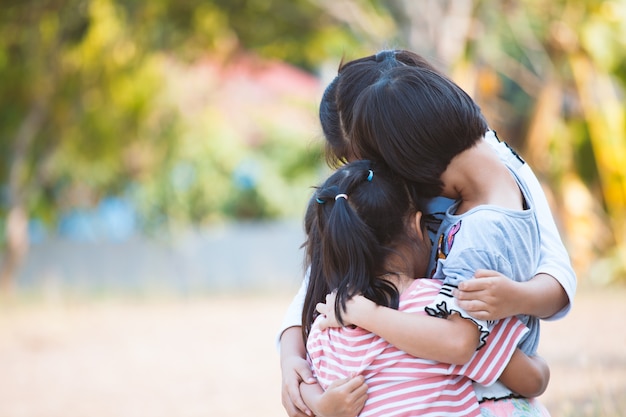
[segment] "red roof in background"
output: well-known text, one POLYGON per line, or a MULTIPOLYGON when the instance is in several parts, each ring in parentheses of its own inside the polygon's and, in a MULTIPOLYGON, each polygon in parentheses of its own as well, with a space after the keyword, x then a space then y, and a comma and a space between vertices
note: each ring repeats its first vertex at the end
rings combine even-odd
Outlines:
POLYGON ((313 75, 291 65, 278 61, 266 61, 252 55, 239 55, 225 62, 209 57, 203 59, 189 66, 173 61, 168 62, 168 77, 170 88, 184 115, 190 120, 201 116, 209 107, 223 116, 224 120, 242 133, 242 138, 251 143, 261 140, 261 125, 277 126, 286 130, 308 131, 311 137, 318 133, 317 108, 321 94, 321 87, 319 79, 313 75))

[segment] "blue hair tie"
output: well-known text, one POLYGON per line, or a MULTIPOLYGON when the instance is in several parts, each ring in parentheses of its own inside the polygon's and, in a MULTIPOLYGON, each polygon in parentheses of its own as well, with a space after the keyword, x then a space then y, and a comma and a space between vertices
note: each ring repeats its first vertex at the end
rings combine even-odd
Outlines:
POLYGON ((369 173, 367 177, 367 181, 370 182, 372 181, 373 177, 374 174, 372 170, 370 168, 369 173))
POLYGON ((383 50, 378 52, 375 56, 376 63, 377 62, 383 62, 388 60, 395 59, 396 51, 394 50, 383 50))
POLYGON ((324 204, 325 202, 325 201, 317 197, 316 200, 317 203, 320 204, 324 204))

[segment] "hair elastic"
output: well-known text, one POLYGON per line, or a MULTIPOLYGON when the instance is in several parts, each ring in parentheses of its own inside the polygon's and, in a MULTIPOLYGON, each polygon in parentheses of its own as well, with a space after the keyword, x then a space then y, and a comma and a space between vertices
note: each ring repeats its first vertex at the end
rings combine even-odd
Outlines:
POLYGON ((375 56, 375 61, 380 63, 388 60, 395 59, 396 51, 394 50, 383 50, 378 52, 375 56))
POLYGON ((321 199, 318 197, 317 196, 316 201, 319 204, 324 204, 325 202, 325 201, 321 199))
POLYGON ((348 198, 348 196, 347 195, 342 193, 343 194, 339 194, 335 196, 335 200, 336 202, 339 198, 343 198, 347 200, 348 198))
POLYGON ((372 181, 373 177, 374 174, 372 170, 370 168, 369 173, 367 177, 367 181, 370 182, 372 181))

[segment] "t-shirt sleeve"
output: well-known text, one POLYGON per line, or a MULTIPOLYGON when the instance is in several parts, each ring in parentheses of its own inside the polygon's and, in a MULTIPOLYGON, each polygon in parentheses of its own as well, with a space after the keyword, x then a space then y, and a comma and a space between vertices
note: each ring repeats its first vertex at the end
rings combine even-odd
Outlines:
POLYGON ((539 226, 541 239, 539 266, 536 273, 544 273, 552 276, 558 281, 565 291, 569 299, 568 305, 554 315, 545 320, 555 320, 563 317, 570 311, 576 290, 577 286, 577 282, 576 275, 572 267, 570 259, 566 249, 562 241, 544 192, 538 180, 529 166, 526 164, 518 170, 519 175, 523 178, 530 192, 535 205, 535 210, 539 226))
POLYGON ((522 338, 529 330, 520 320, 515 317, 510 317, 499 321, 494 326, 483 348, 477 351, 467 364, 461 365, 456 365, 452 373, 466 376, 479 383, 486 386, 491 385, 497 381, 508 364, 519 342, 522 338))
POLYGON ((541 237, 539 266, 535 274, 542 273, 550 275, 558 281, 568 296, 569 303, 560 311, 545 320, 555 320, 563 317, 570 311, 577 288, 577 279, 568 254, 562 241, 543 188, 529 165, 522 160, 506 143, 499 140, 494 131, 489 131, 484 137, 498 154, 501 160, 516 169, 517 174, 523 179, 529 191, 534 204, 541 237))
POLYGON ((305 276, 299 289, 286 311, 283 320, 276 337, 276 345, 278 350, 280 350, 280 340, 284 331, 291 327, 298 326, 302 326, 302 313, 309 279, 310 269, 307 269, 305 276))
POLYGON ((455 312, 464 318, 471 320, 478 326, 480 333, 480 342, 478 349, 482 348, 494 322, 475 318, 457 304, 457 300, 453 295, 453 290, 457 288, 460 283, 473 277, 475 271, 480 268, 497 270, 506 275, 510 275, 511 267, 509 262, 496 251, 488 249, 482 250, 466 246, 451 253, 446 259, 438 261, 437 274, 433 277, 443 279, 443 284, 439 293, 435 298, 425 309, 429 315, 444 318, 455 312))

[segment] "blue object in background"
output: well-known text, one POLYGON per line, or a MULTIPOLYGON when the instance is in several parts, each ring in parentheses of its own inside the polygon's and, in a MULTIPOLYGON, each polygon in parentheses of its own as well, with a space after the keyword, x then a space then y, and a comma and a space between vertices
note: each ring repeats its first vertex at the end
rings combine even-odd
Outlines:
POLYGON ((116 197, 107 197, 101 201, 95 209, 73 209, 60 217, 57 230, 60 237, 83 242, 96 242, 101 240, 116 241, 122 241, 128 239, 136 233, 137 221, 137 215, 135 210, 129 202, 123 199, 116 197))

